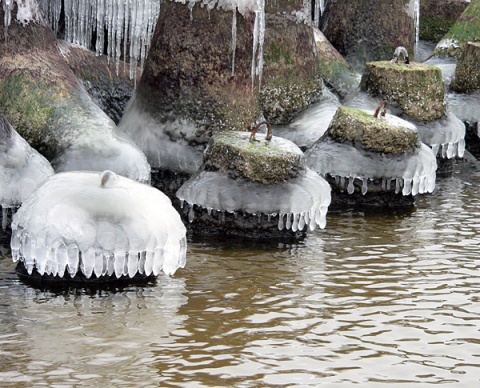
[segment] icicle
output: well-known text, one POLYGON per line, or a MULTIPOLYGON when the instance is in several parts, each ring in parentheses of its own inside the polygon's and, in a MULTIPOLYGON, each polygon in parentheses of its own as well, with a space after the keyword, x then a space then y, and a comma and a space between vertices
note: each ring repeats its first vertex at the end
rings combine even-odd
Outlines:
POLYGON ((319 27, 321 10, 321 1, 319 0, 314 0, 314 19, 313 17, 314 26, 318 28, 319 27))
POLYGON ((138 252, 129 252, 128 257, 128 275, 131 279, 132 278, 134 277, 136 273, 138 268, 139 256, 138 252))
POLYGON ((280 213, 279 214, 278 229, 281 230, 285 229, 284 228, 284 222, 283 217, 284 219, 284 214, 280 213))
POLYGON ((68 256, 67 247, 62 243, 56 248, 55 253, 56 261, 58 264, 56 269, 55 274, 58 274, 59 277, 63 277, 66 269, 69 257, 68 256))
POLYGON ((93 273, 95 274, 98 279, 101 275, 102 277, 104 267, 103 258, 103 254, 99 252, 95 252, 94 265, 93 273))
POLYGON ((79 256, 79 250, 76 244, 69 244, 67 248, 68 260, 67 258, 68 272, 72 278, 75 276, 78 270, 79 256))
POLYGON ((4 207, 2 207, 2 230, 6 231, 7 226, 8 208, 4 207))
POLYGON ((188 213, 188 219, 190 223, 193 222, 194 218, 194 214, 193 205, 191 205, 191 206, 188 213))
POLYGON ((147 251, 145 256, 144 271, 144 272, 146 276, 150 276, 152 272, 153 268, 154 258, 154 252, 152 251, 147 251))
POLYGON ((4 37, 5 41, 7 40, 8 36, 8 27, 10 26, 11 20, 11 11, 13 7, 13 0, 3 0, 4 20, 4 37))
POLYGON ((412 190, 412 179, 404 179, 404 184, 402 192, 403 195, 407 195, 411 194, 412 190))
POLYGON ((232 22, 232 45, 231 43, 232 51, 232 64, 231 71, 233 77, 235 73, 235 60, 236 48, 237 28, 237 18, 236 20, 237 7, 235 6, 233 11, 232 22))
POLYGON ((416 174, 413 179, 413 183, 412 190, 411 192, 413 196, 417 195, 419 191, 420 183, 420 179, 416 174))
POLYGON ((400 191, 401 189, 401 178, 397 178, 396 181, 395 195, 396 193, 397 195, 400 191))
POLYGON ((415 44, 417 44, 419 43, 420 23, 420 0, 415 0, 415 8, 414 12, 415 26, 415 44))
POLYGON ((119 278, 123 275, 124 266, 125 266, 126 255, 122 252, 116 252, 114 256, 114 269, 116 277, 119 278))
POLYGON ((193 10, 195 3, 195 1, 190 1, 188 5, 189 11, 190 22, 191 21, 193 21, 193 10))
POLYGON ((263 71, 263 49, 265 26, 265 7, 264 0, 257 0, 257 6, 258 8, 255 12, 255 19, 253 33, 253 43, 252 64, 251 71, 252 85, 252 89, 254 88, 256 75, 258 75, 258 84, 259 90, 261 87, 261 83, 263 71))
POLYGON ((305 223, 305 218, 306 212, 302 212, 299 219, 298 226, 298 230, 302 231, 304 229, 306 222, 305 223))
POLYGON ((457 153, 458 157, 462 158, 464 156, 465 148, 465 141, 463 137, 458 143, 458 149, 457 153))
POLYGON ((293 216, 292 231, 295 232, 298 230, 298 227, 300 215, 299 213, 295 213, 293 216))
POLYGON ((138 264, 138 271, 140 274, 144 274, 145 272, 146 253, 145 251, 144 251, 140 253, 138 264))
POLYGON ((159 248, 155 250, 154 257, 153 267, 152 270, 154 275, 156 276, 162 271, 164 260, 164 254, 163 249, 159 248))
POLYGON ((85 251, 87 252, 82 252, 81 264, 80 265, 81 270, 86 277, 90 278, 93 272, 95 263, 95 251, 92 247, 85 251))
POLYGON ((365 177, 361 179, 362 181, 362 186, 361 190, 363 196, 364 195, 366 194, 368 190, 367 183, 368 178, 365 177))
POLYGON ((347 190, 348 194, 353 194, 354 190, 354 178, 353 176, 349 176, 348 186, 347 190))
POLYGON ((288 230, 290 230, 292 225, 292 213, 287 213, 286 218, 285 228, 288 230))

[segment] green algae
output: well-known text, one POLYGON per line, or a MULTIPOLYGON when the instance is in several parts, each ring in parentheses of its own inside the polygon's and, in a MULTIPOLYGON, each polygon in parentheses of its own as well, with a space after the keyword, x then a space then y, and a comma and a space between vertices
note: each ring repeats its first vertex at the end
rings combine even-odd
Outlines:
POLYGON ((411 127, 401 125, 394 121, 382 117, 377 118, 372 114, 356 108, 344 107, 340 107, 337 111, 328 129, 327 134, 336 141, 343 142, 350 142, 355 146, 361 147, 369 151, 399 155, 417 147, 419 143, 419 139, 417 131, 411 127))
MULTIPOLYGON (((272 184, 288 180, 305 171, 305 161, 304 156, 300 149, 292 143, 284 139, 273 137, 269 143, 264 138, 258 141, 250 141, 250 132, 226 131, 215 135, 211 139, 204 155, 204 165, 206 170, 219 170, 227 173, 234 179, 240 178, 265 184, 272 184)), ((257 135, 258 140, 262 137, 257 135)))
POLYGON ((0 108, 16 130, 29 144, 50 160, 56 153, 55 141, 51 137, 49 129, 49 125, 55 113, 55 105, 58 100, 57 96, 53 94, 50 87, 43 82, 33 78, 29 72, 17 72, 0 82, 0 108))
POLYGON ((360 86, 361 89, 374 96, 380 97, 386 100, 390 103, 397 103, 404 113, 418 120, 432 121, 441 118, 445 112, 445 102, 444 104, 445 92, 442 77, 441 69, 432 65, 414 62, 407 64, 396 63, 389 61, 367 62, 360 86))

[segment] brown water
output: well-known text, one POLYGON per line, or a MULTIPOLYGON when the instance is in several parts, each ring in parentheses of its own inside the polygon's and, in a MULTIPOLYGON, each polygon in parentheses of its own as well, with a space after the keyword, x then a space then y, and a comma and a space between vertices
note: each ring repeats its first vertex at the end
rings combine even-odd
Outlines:
POLYGON ((365 213, 348 210, 327 214, 327 229, 311 234, 304 242, 292 246, 276 245, 265 246, 246 242, 189 242, 187 267, 171 278, 161 277, 154 286, 91 294, 80 290, 57 294, 39 291, 22 284, 17 278, 7 247, 0 258, 0 386, 26 387, 35 386, 67 387, 72 386, 250 387, 269 386, 307 387, 358 384, 362 386, 419 386, 443 383, 447 386, 480 387, 480 202, 480 168, 462 166, 452 177, 439 179, 434 194, 418 198, 416 210, 408 213, 365 213))

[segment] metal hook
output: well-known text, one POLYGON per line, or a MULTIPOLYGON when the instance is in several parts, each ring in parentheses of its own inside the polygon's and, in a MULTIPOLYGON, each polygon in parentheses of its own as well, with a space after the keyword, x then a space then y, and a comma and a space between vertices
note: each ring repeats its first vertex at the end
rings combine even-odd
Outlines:
POLYGON ((252 130, 250 138, 250 142, 258 141, 255 139, 255 135, 260 127, 265 124, 266 126, 267 124, 267 130, 266 141, 269 142, 272 138, 272 129, 271 124, 266 121, 265 121, 258 123, 252 130))
POLYGON ((378 106, 374 114, 374 117, 377 118, 378 118, 379 113, 383 106, 383 109, 381 115, 383 117, 385 117, 387 108, 388 107, 388 103, 384 101, 382 101, 378 106))

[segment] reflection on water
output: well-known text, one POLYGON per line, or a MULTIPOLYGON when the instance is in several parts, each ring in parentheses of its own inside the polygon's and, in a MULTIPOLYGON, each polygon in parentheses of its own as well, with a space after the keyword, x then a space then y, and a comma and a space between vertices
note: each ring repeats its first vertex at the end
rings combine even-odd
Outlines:
POLYGON ((467 387, 478 386, 480 375, 480 238, 480 167, 458 165, 455 175, 438 181, 435 193, 418 198, 415 210, 408 212, 377 212, 352 209, 329 213, 327 228, 316 232, 295 245, 255 244, 248 241, 190 241, 187 266, 171 278, 161 277, 155 286, 91 294, 80 290, 56 294, 35 290, 19 282, 6 247, 0 260, 0 349, 1 353, 0 380, 3 384, 19 386, 45 385, 70 386, 81 384, 103 385, 204 387, 219 386, 314 386, 338 383, 358 383, 368 387, 388 383, 415 385, 445 383, 467 387))

